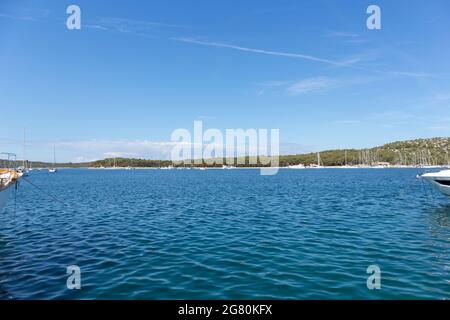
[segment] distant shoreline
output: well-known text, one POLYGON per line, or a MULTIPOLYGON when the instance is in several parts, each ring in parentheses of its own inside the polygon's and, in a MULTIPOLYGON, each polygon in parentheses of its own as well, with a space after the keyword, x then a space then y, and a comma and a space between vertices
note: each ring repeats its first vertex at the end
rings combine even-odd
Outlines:
MULTIPOLYGON (((424 167, 412 166, 386 166, 382 167, 372 166, 333 166, 311 167, 300 168, 284 167, 264 167, 246 166, 242 166, 230 168, 225 169, 221 167, 174 167, 172 168, 158 167, 107 167, 103 168, 99 167, 66 167, 68 166, 60 167, 56 166, 55 168, 62 170, 67 169, 74 169, 97 170, 115 171, 117 170, 122 171, 145 170, 236 170, 251 169, 258 170, 271 168, 285 170, 294 170, 298 171, 305 170, 336 169, 404 169, 435 169, 450 168, 450 166, 446 165, 440 166, 428 166, 424 167)), ((34 170, 38 171, 42 171, 48 168, 35 168, 34 170)))
MULTIPOLYGON (((112 158, 82 163, 52 163, 36 161, 25 161, 28 168, 47 168, 55 166, 59 168, 134 168, 149 168, 153 169, 175 167, 203 168, 212 169, 222 169, 222 164, 230 165, 240 168, 251 168, 260 169, 266 167, 262 163, 277 163, 279 168, 298 167, 305 166, 306 168, 316 166, 327 168, 435 168, 450 166, 450 137, 438 137, 435 138, 393 142, 382 146, 364 149, 350 149, 328 150, 303 154, 285 155, 270 158, 265 156, 253 157, 222 157, 214 159, 196 159, 186 160, 186 164, 180 161, 139 159, 133 158, 112 158), (276 159, 276 161, 264 161, 261 159, 268 160, 276 159)), ((18 160, 14 163, 21 165, 23 160, 18 160)), ((294 170, 303 168, 290 168, 294 170)))

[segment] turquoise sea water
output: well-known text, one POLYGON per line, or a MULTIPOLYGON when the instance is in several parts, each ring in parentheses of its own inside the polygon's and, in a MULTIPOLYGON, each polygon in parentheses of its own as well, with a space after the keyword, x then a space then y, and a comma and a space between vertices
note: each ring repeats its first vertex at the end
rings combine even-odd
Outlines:
POLYGON ((441 299, 450 298, 450 199, 443 197, 415 178, 419 170, 407 169, 365 169, 282 170, 277 176, 260 176, 258 170, 162 170, 61 170, 56 174, 34 171, 28 179, 65 202, 67 206, 50 199, 23 181, 17 193, 17 206, 14 214, 13 198, 0 216, 0 298, 5 299, 399 299, 422 298, 441 299), (81 290, 69 290, 66 286, 66 268, 69 264, 81 267, 81 290), (381 268, 381 290, 367 290, 367 266, 374 264, 381 268))

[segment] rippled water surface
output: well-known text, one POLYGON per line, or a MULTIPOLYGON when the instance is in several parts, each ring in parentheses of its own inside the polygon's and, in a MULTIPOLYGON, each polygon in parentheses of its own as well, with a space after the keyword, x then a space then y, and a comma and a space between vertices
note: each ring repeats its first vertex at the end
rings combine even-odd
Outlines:
POLYGON ((55 174, 33 171, 27 179, 66 202, 66 206, 49 198, 23 181, 17 193, 17 204, 15 214, 13 196, 0 216, 0 298, 7 299, 313 299, 369 299, 450 298, 450 200, 436 193, 416 179, 417 169, 360 169, 282 170, 277 176, 260 176, 258 170, 109 170, 62 170, 55 174), (66 268, 69 264, 81 267, 82 289, 70 291, 66 286, 66 268), (381 290, 367 290, 367 267, 373 263, 381 268, 381 290))

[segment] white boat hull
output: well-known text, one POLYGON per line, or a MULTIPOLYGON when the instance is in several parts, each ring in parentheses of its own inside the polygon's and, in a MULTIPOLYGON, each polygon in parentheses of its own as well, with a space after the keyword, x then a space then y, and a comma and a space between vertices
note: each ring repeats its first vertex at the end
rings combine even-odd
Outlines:
POLYGON ((450 186, 448 186, 442 185, 434 181, 432 181, 432 185, 439 191, 445 195, 446 195, 450 197, 450 186))
POLYGON ((445 195, 449 196, 450 198, 450 170, 445 170, 440 172, 423 174, 421 178, 427 181, 436 189, 445 195))
POLYGON ((303 165, 291 165, 293 166, 288 166, 288 169, 298 169, 296 170, 301 169, 299 170, 304 169, 305 169, 307 168, 303 165))

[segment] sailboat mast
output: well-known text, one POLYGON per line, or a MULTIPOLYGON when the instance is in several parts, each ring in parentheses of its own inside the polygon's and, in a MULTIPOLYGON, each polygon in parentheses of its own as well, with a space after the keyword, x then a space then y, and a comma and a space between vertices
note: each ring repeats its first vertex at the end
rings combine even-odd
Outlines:
POLYGON ((26 166, 26 130, 24 127, 23 138, 23 161, 22 165, 24 168, 25 170, 26 166))

